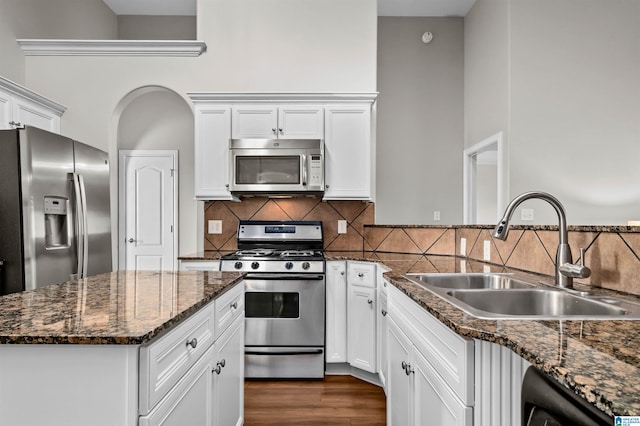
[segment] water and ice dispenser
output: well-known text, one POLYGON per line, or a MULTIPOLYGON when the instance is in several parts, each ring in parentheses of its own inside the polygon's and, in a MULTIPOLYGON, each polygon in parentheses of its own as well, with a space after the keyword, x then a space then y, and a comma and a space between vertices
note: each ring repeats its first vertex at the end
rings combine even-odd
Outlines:
POLYGON ((69 232, 68 198, 56 196, 44 196, 44 203, 45 237, 45 245, 46 249, 53 249, 66 248, 70 247, 69 232))

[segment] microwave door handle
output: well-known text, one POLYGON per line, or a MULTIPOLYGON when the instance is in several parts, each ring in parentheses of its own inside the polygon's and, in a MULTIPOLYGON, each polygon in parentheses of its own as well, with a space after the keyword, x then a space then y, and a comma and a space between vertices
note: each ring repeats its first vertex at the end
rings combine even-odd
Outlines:
POLYGON ((302 160, 302 185, 306 187, 307 185, 307 169, 308 167, 306 154, 302 154, 301 156, 302 160))

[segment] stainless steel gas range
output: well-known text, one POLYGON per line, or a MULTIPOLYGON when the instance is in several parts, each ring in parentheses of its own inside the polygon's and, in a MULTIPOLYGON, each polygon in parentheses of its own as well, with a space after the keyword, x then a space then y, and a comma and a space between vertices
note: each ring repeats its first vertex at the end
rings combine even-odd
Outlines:
POLYGON ((322 223, 313 221, 241 221, 238 230, 238 251, 221 258, 221 271, 246 271, 245 286, 245 378, 323 378, 325 367, 325 266, 323 251, 322 223))

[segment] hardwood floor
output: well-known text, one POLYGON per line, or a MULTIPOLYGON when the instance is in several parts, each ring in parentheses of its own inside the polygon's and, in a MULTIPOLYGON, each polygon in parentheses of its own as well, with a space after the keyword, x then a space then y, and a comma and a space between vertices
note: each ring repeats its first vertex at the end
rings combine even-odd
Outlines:
POLYGON ((322 426, 384 426, 386 422, 386 406, 384 390, 378 387, 350 376, 326 376, 323 381, 245 381, 245 426, 273 426, 277 425, 322 426))

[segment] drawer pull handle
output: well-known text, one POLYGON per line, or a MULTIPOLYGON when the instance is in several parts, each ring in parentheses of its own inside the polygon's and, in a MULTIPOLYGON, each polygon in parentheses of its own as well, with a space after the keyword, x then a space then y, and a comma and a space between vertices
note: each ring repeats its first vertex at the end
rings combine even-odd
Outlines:
POLYGON ((231 308, 236 309, 238 308, 238 302, 237 301, 233 302, 230 306, 231 308))
POLYGON ((197 341, 197 337, 196 339, 195 337, 190 340, 187 340, 186 345, 187 346, 191 346, 194 350, 196 347, 198 342, 197 341))
POLYGON ((368 299, 367 302, 367 303, 371 305, 373 302, 373 300, 372 299, 368 299))
POLYGON ((387 311, 386 310, 382 310, 381 312, 383 316, 386 316, 387 315, 387 311))
POLYGON ((362 278, 364 275, 361 271, 359 274, 358 272, 358 277, 362 278))

